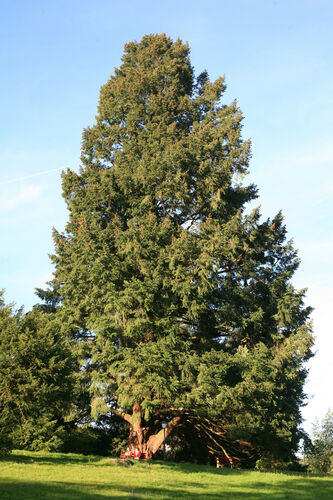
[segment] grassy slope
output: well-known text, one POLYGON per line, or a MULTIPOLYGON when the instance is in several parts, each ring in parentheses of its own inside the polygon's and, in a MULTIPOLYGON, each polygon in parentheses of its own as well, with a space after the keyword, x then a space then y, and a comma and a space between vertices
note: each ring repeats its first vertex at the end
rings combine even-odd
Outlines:
POLYGON ((98 457, 85 457, 81 455, 22 452, 15 452, 9 457, 0 460, 0 500, 102 500, 106 498, 175 499, 200 499, 260 500, 266 498, 282 500, 298 500, 309 499, 331 500, 333 496, 333 476, 309 476, 301 474, 278 474, 249 471, 217 470, 213 467, 184 464, 153 462, 136 463, 130 467, 112 464, 109 459, 98 457))

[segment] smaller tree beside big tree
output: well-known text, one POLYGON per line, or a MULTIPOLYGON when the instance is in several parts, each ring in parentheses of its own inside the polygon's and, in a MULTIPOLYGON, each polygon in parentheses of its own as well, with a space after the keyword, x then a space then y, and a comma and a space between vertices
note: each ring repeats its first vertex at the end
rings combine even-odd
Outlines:
POLYGON ((61 332, 62 328, 60 322, 48 315, 35 310, 23 315, 21 310, 15 312, 12 306, 6 305, 0 294, 0 438, 5 440, 4 446, 37 450, 42 449, 54 450, 59 448, 65 435, 65 423, 72 401, 74 382, 72 357, 68 342, 61 332))

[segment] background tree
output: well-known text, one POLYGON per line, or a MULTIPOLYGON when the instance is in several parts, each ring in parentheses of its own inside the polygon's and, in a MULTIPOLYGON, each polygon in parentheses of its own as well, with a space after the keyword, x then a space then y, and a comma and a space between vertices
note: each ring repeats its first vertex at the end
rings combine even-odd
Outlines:
POLYGON ((308 468, 311 472, 322 473, 333 472, 333 412, 329 409, 321 422, 316 422, 313 427, 313 436, 312 443, 307 443, 305 451, 305 459, 304 461, 308 468))
POLYGON ((6 306, 1 298, 0 312, 0 431, 12 445, 18 448, 41 449, 58 449, 65 435, 65 423, 66 415, 69 411, 72 398, 73 378, 73 368, 69 346, 61 332, 61 326, 59 322, 47 315, 35 310, 24 315, 21 310, 14 312, 12 306, 6 306))
POLYGON ((167 436, 185 419, 201 417, 214 421, 235 438, 243 436, 289 455, 296 446, 305 371, 303 362, 309 355, 312 339, 306 321, 310 310, 303 305, 304 290, 297 292, 289 282, 298 265, 296 253, 287 237, 281 214, 261 223, 259 209, 245 213, 246 203, 256 198, 256 187, 242 185, 241 179, 247 173, 251 144, 241 139, 242 115, 235 101, 228 105, 220 103, 226 85, 222 77, 211 83, 205 71, 195 79, 187 45, 162 35, 150 35, 126 45, 122 65, 102 88, 95 125, 83 132, 81 167, 78 174, 70 170, 63 174, 63 194, 70 212, 65 233, 54 232, 55 250, 55 275, 50 290, 42 293, 51 309, 59 300, 61 320, 69 322, 83 377, 88 377, 94 415, 113 412, 130 424, 130 445, 138 446, 149 455, 154 454, 162 442, 161 420, 168 420, 167 436))
MULTIPOLYGON (((9 450, 12 448, 12 441, 10 437, 10 431, 11 415, 8 404, 10 397, 8 393, 3 386, 5 381, 3 375, 4 366, 6 361, 6 356, 2 349, 0 349, 0 454, 9 450)), ((11 306, 6 305, 3 296, 4 293, 2 289, 0 292, 0 333, 1 339, 5 331, 9 336, 11 332, 16 331, 17 325, 11 306)))

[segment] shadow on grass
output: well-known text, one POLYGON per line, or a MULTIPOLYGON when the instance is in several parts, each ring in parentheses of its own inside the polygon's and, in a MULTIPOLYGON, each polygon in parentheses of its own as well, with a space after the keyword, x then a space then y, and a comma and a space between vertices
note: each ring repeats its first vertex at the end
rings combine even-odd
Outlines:
POLYGON ((147 499, 162 498, 166 500, 176 499, 203 500, 225 499, 236 500, 259 500, 267 498, 271 500, 331 500, 333 496, 333 482, 328 480, 311 479, 297 480, 294 485, 291 481, 281 481, 277 484, 271 485, 268 494, 267 489, 268 484, 263 478, 263 482, 253 482, 249 485, 239 484, 226 484, 213 492, 203 491, 203 485, 198 483, 198 491, 193 491, 194 483, 168 485, 168 487, 151 485, 146 487, 142 486, 133 487, 122 484, 103 485, 94 483, 87 483, 81 484, 70 482, 43 482, 11 480, 0 481, 0 500, 101 500, 105 498, 122 499, 126 498, 147 499), (192 491, 187 491, 190 486, 192 491))
MULTIPOLYGON (((80 485, 73 483, 41 483, 21 481, 5 481, 0 483, 0 496, 1 500, 35 500, 39 499, 44 500, 97 500, 105 498, 122 499, 126 498, 147 499, 161 498, 168 500, 182 498, 197 500, 201 499, 213 500, 220 497, 215 494, 203 494, 202 488, 196 493, 186 493, 186 485, 182 488, 167 488, 153 486, 149 487, 140 486, 134 488, 130 486, 114 484, 110 485, 100 485, 93 483, 84 483, 84 485, 80 485)), ((227 498, 222 495, 221 498, 227 498)))
MULTIPOLYGON (((22 454, 14 452, 6 456, 0 457, 0 462, 8 462, 21 464, 58 465, 83 465, 103 467, 117 466, 117 462, 114 462, 117 458, 102 456, 53 453, 49 455, 46 453, 39 454, 35 452, 22 454)), ((211 465, 199 465, 190 463, 174 462, 166 462, 157 460, 137 461, 131 458, 130 462, 136 466, 147 468, 158 466, 162 474, 163 469, 168 472, 173 471, 185 474, 196 474, 229 475, 246 475, 255 471, 248 469, 231 469, 226 467, 222 469, 218 469, 211 465)), ((273 471, 271 472, 260 472, 263 476, 269 474, 299 478, 309 478, 314 479, 327 477, 327 474, 306 473, 293 471, 273 471)), ((122 461, 118 461, 121 467, 123 465, 122 461)))
POLYGON ((87 482, 71 481, 50 481, 7 479, 0 480, 0 500, 101 500, 108 498, 120 499, 125 498, 150 499, 161 498, 168 500, 174 499, 205 500, 221 499, 228 500, 263 500, 268 497, 272 500, 333 500, 333 479, 325 475, 307 475, 296 472, 258 473, 254 474, 248 470, 217 469, 211 466, 156 461, 136 462, 131 470, 148 474, 154 471, 151 484, 126 484, 126 479, 118 474, 112 461, 106 457, 59 454, 14 452, 0 461, 31 465, 78 465, 110 468, 110 483, 105 474, 103 483, 91 481, 87 482), (156 477, 160 477, 160 483, 156 482, 156 477))
MULTIPOLYGON (((57 465, 83 465, 108 467, 111 465, 118 465, 114 462, 117 458, 103 456, 89 455, 86 456, 82 455, 54 453, 51 454, 34 452, 22 454, 19 452, 12 452, 11 454, 1 457, 0 461, 13 463, 22 464, 57 465)), ((220 469, 210 465, 198 465, 189 463, 169 462, 155 460, 139 461, 132 459, 129 461, 137 466, 146 467, 151 467, 158 466, 161 471, 164 469, 169 471, 172 470, 185 474, 201 473, 220 474, 245 474, 249 472, 248 470, 238 470, 226 468, 220 469)))
POLYGON ((157 463, 162 471, 164 467, 166 471, 175 470, 175 472, 180 472, 184 474, 204 474, 220 475, 231 476, 235 475, 242 476, 255 473, 264 478, 270 475, 275 476, 282 476, 293 477, 298 480, 302 478, 305 480, 314 480, 323 478, 327 478, 327 484, 331 484, 333 487, 333 475, 326 473, 309 473, 290 470, 290 471, 279 470, 275 471, 259 471, 252 469, 232 469, 228 467, 220 468, 210 465, 200 465, 188 463, 155 461, 146 461, 153 466, 157 463))
POLYGON ((14 452, 1 458, 0 461, 15 463, 24 463, 28 464, 37 463, 43 465, 68 465, 72 464, 83 465, 99 465, 99 461, 105 462, 101 465, 110 465, 104 461, 107 460, 107 457, 99 456, 95 456, 73 455, 52 454, 52 456, 48 456, 45 454, 38 455, 37 453, 31 453, 31 455, 25 454, 25 455, 18 453, 14 452))

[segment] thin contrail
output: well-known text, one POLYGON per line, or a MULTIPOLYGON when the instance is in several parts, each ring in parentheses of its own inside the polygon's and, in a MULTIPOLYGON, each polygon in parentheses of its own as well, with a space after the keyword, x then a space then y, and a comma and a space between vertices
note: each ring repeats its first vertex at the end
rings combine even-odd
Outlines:
POLYGON ((13 179, 1 182, 0 181, 0 186, 9 184, 22 181, 28 179, 42 175, 62 170, 68 167, 60 167, 62 168, 58 168, 44 171, 33 174, 32 174, 18 178, 13 179))

